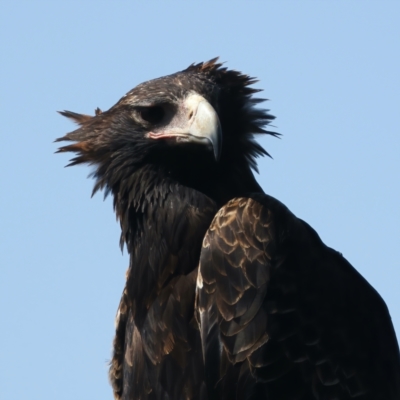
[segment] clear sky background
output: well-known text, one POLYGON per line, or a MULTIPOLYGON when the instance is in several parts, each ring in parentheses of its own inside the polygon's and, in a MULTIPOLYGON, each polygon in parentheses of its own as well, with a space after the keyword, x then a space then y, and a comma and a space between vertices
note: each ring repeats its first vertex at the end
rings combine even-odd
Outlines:
POLYGON ((400 1, 395 1, 187 1, 0 1, 0 135, 1 194, 0 199, 0 399, 58 400, 111 399, 112 393, 106 377, 114 330, 114 317, 123 287, 128 258, 118 247, 119 229, 108 198, 104 203, 101 195, 90 198, 93 181, 87 179, 89 167, 64 168, 69 155, 53 155, 56 147, 52 140, 74 129, 74 124, 54 112, 64 109, 91 114, 95 108, 107 109, 129 90, 141 82, 186 68, 189 64, 220 56, 227 66, 258 77, 272 113, 276 116, 275 129, 283 134, 282 139, 266 138, 261 141, 275 159, 261 159, 259 180, 266 192, 282 201, 296 214, 314 227, 326 244, 340 251, 382 295, 389 307, 396 330, 400 335, 400 227, 400 127, 400 1))

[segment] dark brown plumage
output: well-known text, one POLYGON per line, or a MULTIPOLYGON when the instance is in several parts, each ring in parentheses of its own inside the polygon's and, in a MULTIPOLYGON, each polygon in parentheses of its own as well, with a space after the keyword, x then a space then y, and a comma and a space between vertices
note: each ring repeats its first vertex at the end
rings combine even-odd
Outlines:
POLYGON ((325 246, 312 228, 292 214, 283 204, 265 194, 251 194, 247 197, 233 199, 218 211, 204 239, 197 283, 197 312, 206 363, 207 386, 212 388, 210 399, 266 399, 270 400, 291 399, 366 399, 371 400, 398 399, 400 394, 400 370, 398 346, 386 305, 375 291, 339 253, 325 246))
POLYGON ((347 262, 342 256, 325 246, 309 226, 294 216, 279 202, 264 194, 254 178, 255 157, 266 153, 253 139, 254 134, 276 134, 263 129, 273 117, 256 106, 263 100, 251 97, 258 91, 250 87, 255 80, 238 72, 225 69, 215 60, 194 65, 181 72, 141 84, 128 93, 110 110, 103 112, 97 109, 94 117, 65 111, 60 113, 79 122, 80 128, 59 139, 75 142, 58 150, 77 153, 69 165, 88 163, 94 166, 95 192, 101 189, 113 195, 115 211, 121 224, 121 246, 125 245, 130 255, 130 265, 116 320, 116 331, 110 377, 116 399, 283 399, 314 400, 331 399, 394 400, 400 397, 400 368, 398 346, 386 307, 382 299, 347 262))

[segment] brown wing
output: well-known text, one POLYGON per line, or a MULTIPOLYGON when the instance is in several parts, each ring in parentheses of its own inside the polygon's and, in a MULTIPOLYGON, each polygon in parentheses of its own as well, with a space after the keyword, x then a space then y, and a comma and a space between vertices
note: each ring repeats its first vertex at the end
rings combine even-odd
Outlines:
POLYGON ((154 301, 148 312, 144 326, 140 327, 135 324, 132 309, 128 307, 126 293, 122 297, 117 316, 117 327, 114 342, 114 355, 110 370, 110 378, 113 385, 115 398, 123 400, 144 399, 206 399, 206 394, 204 385, 203 364, 199 331, 193 316, 193 308, 197 270, 186 276, 181 275, 173 279, 154 301))
POLYGON ((197 316, 200 327, 205 363, 206 377, 210 399, 327 400, 344 400, 356 398, 360 400, 394 400, 400 398, 400 371, 399 350, 389 314, 384 302, 375 291, 340 254, 325 246, 311 227, 291 214, 279 201, 264 195, 257 195, 250 198, 240 198, 232 200, 220 210, 214 219, 204 239, 197 282, 197 316))

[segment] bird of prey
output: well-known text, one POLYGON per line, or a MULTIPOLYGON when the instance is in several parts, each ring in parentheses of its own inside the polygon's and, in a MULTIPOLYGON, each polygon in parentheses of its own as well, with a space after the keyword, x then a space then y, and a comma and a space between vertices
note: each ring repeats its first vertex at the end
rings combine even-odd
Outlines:
POLYGON ((253 176, 256 166, 255 157, 268 154, 255 140, 256 134, 278 135, 266 129, 273 116, 258 106, 263 100, 255 96, 254 79, 237 71, 227 69, 214 59, 207 62, 194 64, 182 71, 137 85, 106 112, 97 109, 93 117, 66 111, 60 113, 76 121, 80 127, 56 141, 72 141, 58 152, 74 152, 75 156, 69 165, 87 163, 93 167, 94 193, 100 190, 112 195, 114 208, 122 229, 120 242, 129 252, 130 264, 116 319, 116 331, 109 373, 115 400, 251 399, 282 400, 400 400, 400 366, 398 345, 387 307, 379 295, 340 253, 326 246, 310 226, 295 216, 279 201, 265 194, 253 176))

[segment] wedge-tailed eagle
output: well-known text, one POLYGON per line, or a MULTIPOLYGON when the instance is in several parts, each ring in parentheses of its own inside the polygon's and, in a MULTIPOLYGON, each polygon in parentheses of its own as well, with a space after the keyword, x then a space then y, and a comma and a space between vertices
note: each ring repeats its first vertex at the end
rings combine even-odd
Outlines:
POLYGON ((258 106, 263 100, 253 96, 259 91, 251 86, 256 80, 237 71, 226 69, 214 59, 205 63, 193 64, 183 71, 138 85, 106 112, 97 109, 93 117, 66 111, 60 113, 76 121, 81 127, 57 140, 74 142, 60 148, 58 152, 74 152, 75 156, 69 165, 87 163, 93 166, 94 192, 102 189, 113 196, 114 208, 121 225, 121 246, 125 245, 130 255, 130 264, 116 319, 116 331, 109 374, 115 398, 123 400, 246 399, 289 400, 400 400, 400 366, 398 345, 387 307, 379 295, 340 253, 326 246, 310 226, 295 216, 279 201, 265 194, 254 178, 255 157, 268 154, 253 138, 261 134, 278 135, 265 128, 274 117, 258 106))

